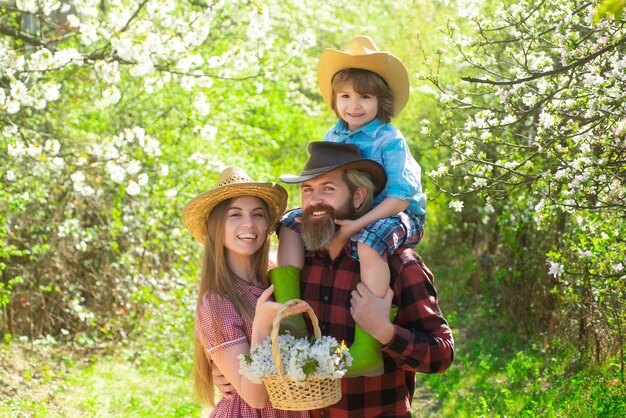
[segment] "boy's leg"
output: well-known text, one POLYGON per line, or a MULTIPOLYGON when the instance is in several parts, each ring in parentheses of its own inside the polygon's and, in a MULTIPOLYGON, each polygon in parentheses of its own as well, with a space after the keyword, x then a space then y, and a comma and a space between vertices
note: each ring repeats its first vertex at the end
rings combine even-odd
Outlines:
MULTIPOLYGON (((353 343, 349 349, 353 359, 352 364, 348 370, 347 377, 366 376, 376 376, 381 375, 384 371, 383 360, 381 350, 381 344, 373 337, 361 329, 357 324, 355 327, 355 338, 353 343)), ((358 242, 358 253, 360 262, 361 280, 368 288, 370 291, 378 297, 384 297, 390 285, 390 271, 387 261, 376 251, 368 245, 358 242)))
POLYGON ((302 269, 304 262, 304 245, 300 234, 299 233, 284 226, 281 226, 279 232, 279 237, 277 260, 278 266, 293 266, 299 269, 302 269))
MULTIPOLYGON (((300 235, 296 232, 282 225, 279 232, 278 261, 279 267, 273 269, 268 272, 268 277, 270 281, 274 286, 274 297, 277 302, 284 303, 292 299, 300 299, 300 280, 301 270, 304 263, 304 247, 300 235)), ((283 330, 289 330, 295 337, 302 337, 308 334, 303 314, 301 314, 284 318, 281 323, 283 330)))
POLYGON ((390 272, 388 263, 386 259, 374 249, 370 246, 358 241, 358 252, 360 267, 360 276, 361 280, 374 295, 381 298, 384 297, 390 285, 390 272))

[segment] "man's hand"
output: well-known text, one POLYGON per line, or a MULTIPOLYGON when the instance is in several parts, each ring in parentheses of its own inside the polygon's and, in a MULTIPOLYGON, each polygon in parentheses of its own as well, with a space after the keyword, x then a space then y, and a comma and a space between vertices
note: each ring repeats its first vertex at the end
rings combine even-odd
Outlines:
POLYGON ((235 388, 232 386, 222 374, 220 370, 217 368, 215 364, 212 364, 212 374, 213 382, 215 386, 221 393, 223 398, 229 399, 233 397, 236 392, 235 388))
POLYGON ((357 284, 357 288, 351 294, 351 306, 350 311, 355 321, 363 330, 371 335, 384 345, 391 341, 395 331, 390 319, 391 302, 393 297, 393 291, 389 288, 383 298, 376 297, 362 282, 357 284))

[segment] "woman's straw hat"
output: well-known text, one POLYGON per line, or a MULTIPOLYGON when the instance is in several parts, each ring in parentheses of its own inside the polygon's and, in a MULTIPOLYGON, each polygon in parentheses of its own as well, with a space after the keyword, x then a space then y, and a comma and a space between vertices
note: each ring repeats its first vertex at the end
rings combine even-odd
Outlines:
POLYGON ((391 89, 393 96, 393 116, 397 116, 402 110, 408 101, 410 88, 408 72, 399 58, 387 51, 379 51, 372 39, 367 36, 357 36, 350 43, 345 51, 341 51, 330 48, 324 50, 320 56, 318 67, 318 82, 321 94, 328 107, 333 110, 331 105, 332 91, 332 80, 336 73, 344 69, 353 68, 369 70, 381 76, 391 89))
POLYGON ((207 233, 206 222, 213 209, 221 202, 228 199, 246 196, 255 196, 266 202, 269 211, 268 232, 272 232, 285 211, 288 197, 287 191, 281 185, 271 182, 254 182, 240 167, 228 167, 222 171, 217 187, 198 196, 189 201, 183 212, 184 223, 196 240, 204 245, 207 233))

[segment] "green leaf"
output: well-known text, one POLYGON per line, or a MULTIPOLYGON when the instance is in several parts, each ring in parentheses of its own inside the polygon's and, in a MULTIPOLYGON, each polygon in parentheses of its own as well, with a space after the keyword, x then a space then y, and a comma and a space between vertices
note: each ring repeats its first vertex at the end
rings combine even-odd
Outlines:
POLYGON ((594 24, 596 24, 604 17, 608 17, 612 14, 614 17, 615 25, 620 23, 623 10, 626 5, 626 0, 604 0, 598 7, 596 13, 594 17, 594 24))

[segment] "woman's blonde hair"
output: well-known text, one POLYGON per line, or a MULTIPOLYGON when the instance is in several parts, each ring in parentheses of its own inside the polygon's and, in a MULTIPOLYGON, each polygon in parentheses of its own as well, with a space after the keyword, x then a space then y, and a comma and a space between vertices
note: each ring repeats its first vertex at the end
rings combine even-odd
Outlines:
MULTIPOLYGON (((234 198, 223 201, 216 206, 209 215, 206 223, 207 231, 207 238, 205 244, 202 271, 198 291, 198 298, 196 308, 196 321, 199 321, 198 312, 204 293, 216 294, 229 299, 241 315, 252 322, 255 306, 251 306, 241 295, 235 286, 236 281, 241 280, 228 267, 225 253, 224 240, 224 227, 228 210, 234 198)), ((194 381, 194 389, 202 404, 213 407, 215 406, 215 390, 212 375, 212 363, 208 358, 204 347, 201 341, 195 336, 194 341, 194 365, 193 369, 194 381)), ((261 247, 253 256, 252 263, 256 272, 256 276, 265 288, 269 285, 267 277, 269 248, 270 243, 267 238, 261 247)), ((263 199, 266 219, 269 219, 269 212, 266 204, 263 199)), ((217 330, 222 330, 221 323, 209 325, 217 330)), ((202 332, 201 326, 198 332, 202 332)))

